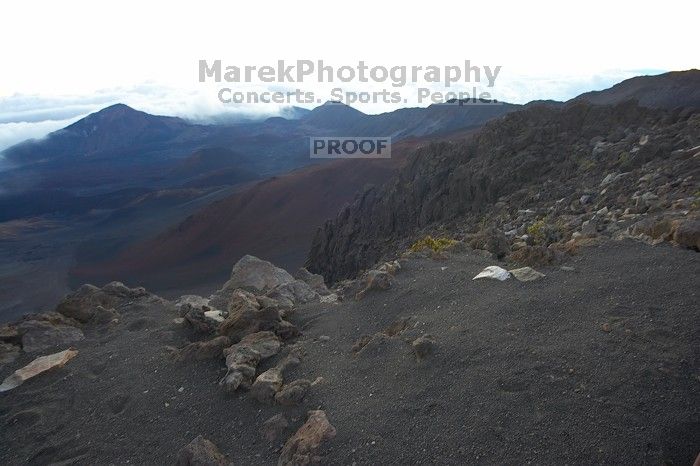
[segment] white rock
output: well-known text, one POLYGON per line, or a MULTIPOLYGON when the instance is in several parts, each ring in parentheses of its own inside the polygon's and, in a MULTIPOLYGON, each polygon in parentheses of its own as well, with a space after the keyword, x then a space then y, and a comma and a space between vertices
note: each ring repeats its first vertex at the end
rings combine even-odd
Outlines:
POLYGON ((225 318, 219 310, 212 310, 204 312, 204 316, 217 322, 222 322, 226 319, 225 318))
POLYGON ((333 304, 334 303, 338 303, 339 299, 338 295, 334 293, 331 293, 331 294, 323 296, 320 297, 320 302, 323 303, 329 303, 333 304))
POLYGON ((69 349, 49 355, 36 358, 30 363, 24 367, 15 371, 14 373, 6 378, 0 386, 0 392, 8 391, 17 387, 29 379, 39 374, 55 367, 61 367, 78 354, 78 350, 69 349))
POLYGON ((500 281, 504 281, 510 277, 510 273, 506 270, 500 267, 496 266, 488 266, 473 278, 473 280, 484 278, 488 278, 495 279, 500 281))

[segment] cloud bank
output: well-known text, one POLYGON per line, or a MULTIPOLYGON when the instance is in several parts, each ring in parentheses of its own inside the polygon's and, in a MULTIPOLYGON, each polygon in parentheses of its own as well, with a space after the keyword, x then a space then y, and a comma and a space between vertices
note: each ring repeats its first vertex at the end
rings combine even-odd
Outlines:
MULTIPOLYGON (((122 103, 152 114, 177 116, 200 123, 221 122, 260 118, 281 114, 288 105, 266 104, 250 104, 224 105, 217 98, 218 86, 202 85, 188 90, 172 88, 148 81, 140 85, 101 90, 89 95, 68 95, 56 96, 17 94, 0 98, 0 151, 26 139, 43 137, 51 132, 64 127, 91 113, 116 103, 122 103)), ((642 74, 659 74, 664 70, 612 70, 592 75, 526 76, 509 74, 506 68, 493 87, 488 89, 494 98, 504 102, 521 103, 542 99, 567 100, 587 91, 607 88, 620 81, 642 74)), ((394 110, 400 107, 419 105, 416 101, 411 99, 419 85, 402 89, 403 94, 409 98, 408 102, 396 105, 382 103, 354 104, 356 108, 367 113, 380 113, 394 110)), ((290 90, 278 85, 247 83, 240 90, 290 90)), ((327 101, 330 97, 330 90, 339 84, 328 83, 313 89, 315 94, 327 101)), ((353 91, 373 90, 352 84, 343 86, 344 90, 353 91)), ((428 87, 439 90, 439 86, 431 83, 428 87)), ((308 108, 318 105, 314 105, 302 105, 308 108)))

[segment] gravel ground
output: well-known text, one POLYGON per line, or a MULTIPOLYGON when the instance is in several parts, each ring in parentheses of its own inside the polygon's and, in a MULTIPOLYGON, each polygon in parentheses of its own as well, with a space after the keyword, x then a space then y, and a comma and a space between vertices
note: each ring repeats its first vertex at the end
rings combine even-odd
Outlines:
MULTIPOLYGON (((223 365, 220 361, 174 363, 166 357, 165 345, 182 345, 188 336, 170 321, 177 315, 171 303, 159 300, 140 301, 120 310, 123 320, 111 330, 87 330, 87 339, 76 345, 81 353, 65 367, 40 376, 0 396, 0 464, 172 464, 179 449, 199 434, 210 439, 236 464, 275 464, 281 443, 304 422, 307 410, 323 408, 339 434, 323 448, 325 464, 659 464, 690 465, 700 450, 700 308, 697 296, 700 256, 691 251, 624 241, 588 248, 565 264, 573 271, 554 266, 540 269, 547 277, 534 282, 471 280, 482 268, 495 262, 475 252, 454 255, 445 260, 415 259, 404 261, 391 290, 369 294, 363 301, 301 307, 290 319, 304 331, 299 343, 307 355, 287 379, 324 377, 299 408, 260 405, 245 393, 227 397, 217 385, 223 365), (291 423, 279 441, 269 443, 258 433, 263 421, 282 411, 291 423), (376 338, 356 355, 350 349, 361 336, 375 334, 399 319, 408 319, 408 328, 394 337, 376 338), (436 343, 432 353, 418 361, 409 342, 428 333, 436 343)), ((0 371, 2 377, 30 359, 25 357, 0 371)))

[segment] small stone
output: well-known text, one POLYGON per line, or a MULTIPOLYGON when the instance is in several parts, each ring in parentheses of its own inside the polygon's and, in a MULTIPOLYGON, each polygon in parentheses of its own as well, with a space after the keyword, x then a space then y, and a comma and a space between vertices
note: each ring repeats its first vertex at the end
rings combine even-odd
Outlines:
POLYGON ((516 279, 522 282, 527 282, 537 280, 541 278, 545 277, 545 275, 535 270, 530 267, 521 267, 523 268, 514 269, 509 271, 516 279))
POLYGON ((20 352, 20 347, 9 343, 0 342, 0 366, 14 362, 19 356, 20 352))
POLYGON ((220 336, 207 341, 193 342, 175 352, 175 360, 182 361, 203 360, 223 357, 223 349, 231 344, 231 342, 229 338, 225 336, 220 336))
POLYGON ((320 384, 324 382, 325 380, 324 378, 319 376, 311 383, 311 386, 315 386, 320 384))
POLYGON ((275 401, 279 404, 285 406, 292 406, 300 404, 305 397, 311 385, 311 381, 304 379, 299 379, 283 386, 280 391, 275 394, 275 401))
POLYGON ((283 432, 287 429, 289 425, 288 421, 283 414, 279 413, 271 417, 264 422, 260 430, 260 432, 264 438, 270 442, 275 442, 283 432))
POLYGON ((331 338, 328 336, 326 335, 322 335, 318 337, 318 340, 321 342, 329 342, 331 338))
POLYGON ((199 435, 179 452, 176 462, 176 466, 223 466, 231 464, 212 442, 199 435))
POLYGON ((412 346, 415 354, 418 360, 424 359, 431 354, 434 350, 436 344, 434 340, 428 335, 423 335, 412 342, 412 346))
POLYGON ((601 328, 604 332, 609 333, 611 331, 611 327, 609 323, 604 323, 601 328))
POLYGON ((581 234, 585 235, 586 236, 592 236, 597 234, 597 225, 595 221, 593 220, 587 220, 582 223, 581 230, 581 234))
POLYGON ((251 396, 262 403, 271 403, 273 400, 276 394, 281 388, 283 384, 283 377, 281 372, 276 366, 264 372, 257 377, 250 390, 251 396))
POLYGON ((330 424, 324 411, 320 410, 309 411, 309 416, 305 424, 301 426, 293 436, 289 438, 282 449, 278 463, 278 466, 290 466, 316 464, 323 463, 317 454, 323 442, 334 439, 337 433, 336 428, 330 424))
POLYGON ((360 300, 364 298, 370 291, 376 291, 387 290, 391 288, 391 276, 387 271, 371 270, 361 279, 363 284, 361 290, 355 295, 355 299, 360 300))

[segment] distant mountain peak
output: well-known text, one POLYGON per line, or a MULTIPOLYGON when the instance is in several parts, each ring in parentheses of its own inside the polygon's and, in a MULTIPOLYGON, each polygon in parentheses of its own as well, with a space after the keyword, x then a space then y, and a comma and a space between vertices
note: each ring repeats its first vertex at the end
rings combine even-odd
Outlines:
POLYGON ((328 101, 323 104, 313 109, 307 114, 300 119, 309 124, 321 127, 346 128, 358 123, 368 115, 350 106, 340 102, 334 101, 328 101))
POLYGON ((603 90, 587 92, 576 97, 571 101, 585 101, 599 105, 611 105, 630 100, 635 100, 642 106, 653 108, 665 108, 670 109, 678 107, 700 108, 700 70, 692 69, 683 71, 674 71, 656 75, 638 76, 623 81, 603 90))

